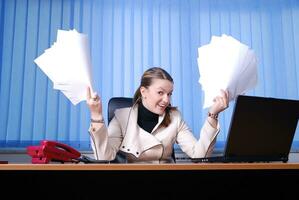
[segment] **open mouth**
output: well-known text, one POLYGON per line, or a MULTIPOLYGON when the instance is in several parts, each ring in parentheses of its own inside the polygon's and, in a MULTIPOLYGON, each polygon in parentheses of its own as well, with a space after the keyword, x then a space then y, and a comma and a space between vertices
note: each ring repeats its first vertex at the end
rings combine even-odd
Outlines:
POLYGON ((163 110, 166 108, 166 105, 158 105, 159 108, 163 110))

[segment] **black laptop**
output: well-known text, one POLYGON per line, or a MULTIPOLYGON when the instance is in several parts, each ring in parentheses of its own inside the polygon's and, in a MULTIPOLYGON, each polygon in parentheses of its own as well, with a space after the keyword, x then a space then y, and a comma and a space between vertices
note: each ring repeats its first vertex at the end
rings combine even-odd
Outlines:
POLYGON ((295 133, 299 116, 299 101, 297 100, 272 98, 239 95, 236 100, 231 121, 223 155, 215 157, 197 158, 190 159, 194 162, 267 162, 278 161, 287 162, 289 154, 295 133))

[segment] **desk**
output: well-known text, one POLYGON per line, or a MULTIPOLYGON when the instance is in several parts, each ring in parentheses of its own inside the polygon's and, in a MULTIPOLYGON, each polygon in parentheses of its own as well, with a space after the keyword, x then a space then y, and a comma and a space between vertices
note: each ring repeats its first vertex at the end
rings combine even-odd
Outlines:
POLYGON ((206 198, 215 197, 213 198, 236 197, 242 199, 264 198, 267 199, 286 199, 295 194, 299 187, 299 163, 243 163, 233 164, 229 163, 225 164, 197 164, 189 163, 187 164, 79 164, 4 164, 0 165, 0 179, 7 182, 7 187, 27 187, 30 189, 45 191, 50 187, 50 191, 60 188, 59 191, 68 191, 68 195, 75 194, 77 198, 88 199, 92 199, 97 194, 101 192, 107 193, 114 196, 133 195, 137 193, 142 195, 146 195, 147 198, 154 198, 158 197, 171 199, 182 198, 187 199, 196 195, 206 198), (86 193, 80 193, 80 191, 90 191, 86 193))
POLYGON ((116 170, 125 171, 132 171, 141 170, 158 171, 162 170, 187 171, 193 170, 197 171, 208 170, 208 171, 213 170, 299 170, 299 163, 209 163, 197 164, 189 163, 187 164, 4 164, 0 165, 0 170, 62 170, 77 170, 84 171, 88 170, 105 171, 118 171, 116 170))

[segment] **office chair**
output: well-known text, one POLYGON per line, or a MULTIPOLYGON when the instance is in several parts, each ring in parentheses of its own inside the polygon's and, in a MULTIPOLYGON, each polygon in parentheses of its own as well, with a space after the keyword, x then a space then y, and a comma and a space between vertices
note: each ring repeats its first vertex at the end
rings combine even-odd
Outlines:
POLYGON ((109 100, 108 105, 108 125, 114 116, 114 113, 116 109, 124 108, 127 107, 131 107, 133 104, 133 98, 125 97, 113 97, 109 100))
MULTIPOLYGON (((114 116, 114 113, 116 109, 128 107, 131 107, 133 104, 133 98, 125 97, 113 97, 109 100, 108 105, 108 125, 114 116)), ((118 163, 126 162, 126 160, 125 156, 120 153, 117 153, 115 160, 111 162, 118 163)), ((172 152, 172 157, 174 161, 175 162, 176 162, 174 148, 172 152)))

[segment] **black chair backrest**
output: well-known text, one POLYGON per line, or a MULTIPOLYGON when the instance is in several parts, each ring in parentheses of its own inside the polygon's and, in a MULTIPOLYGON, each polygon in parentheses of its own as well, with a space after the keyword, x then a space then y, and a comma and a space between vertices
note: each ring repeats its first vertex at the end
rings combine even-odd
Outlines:
MULTIPOLYGON (((114 113, 116 109, 128 107, 131 107, 133 104, 133 98, 125 97, 113 97, 109 100, 108 105, 108 125, 114 116, 114 113)), ((114 162, 124 162, 124 160, 125 158, 121 155, 118 154, 114 162)), ((172 152, 172 157, 174 161, 175 162, 176 162, 174 148, 172 152)))
POLYGON ((131 107, 133 104, 133 98, 125 97, 113 97, 109 100, 108 105, 108 125, 114 116, 114 113, 116 109, 128 107, 131 107))

